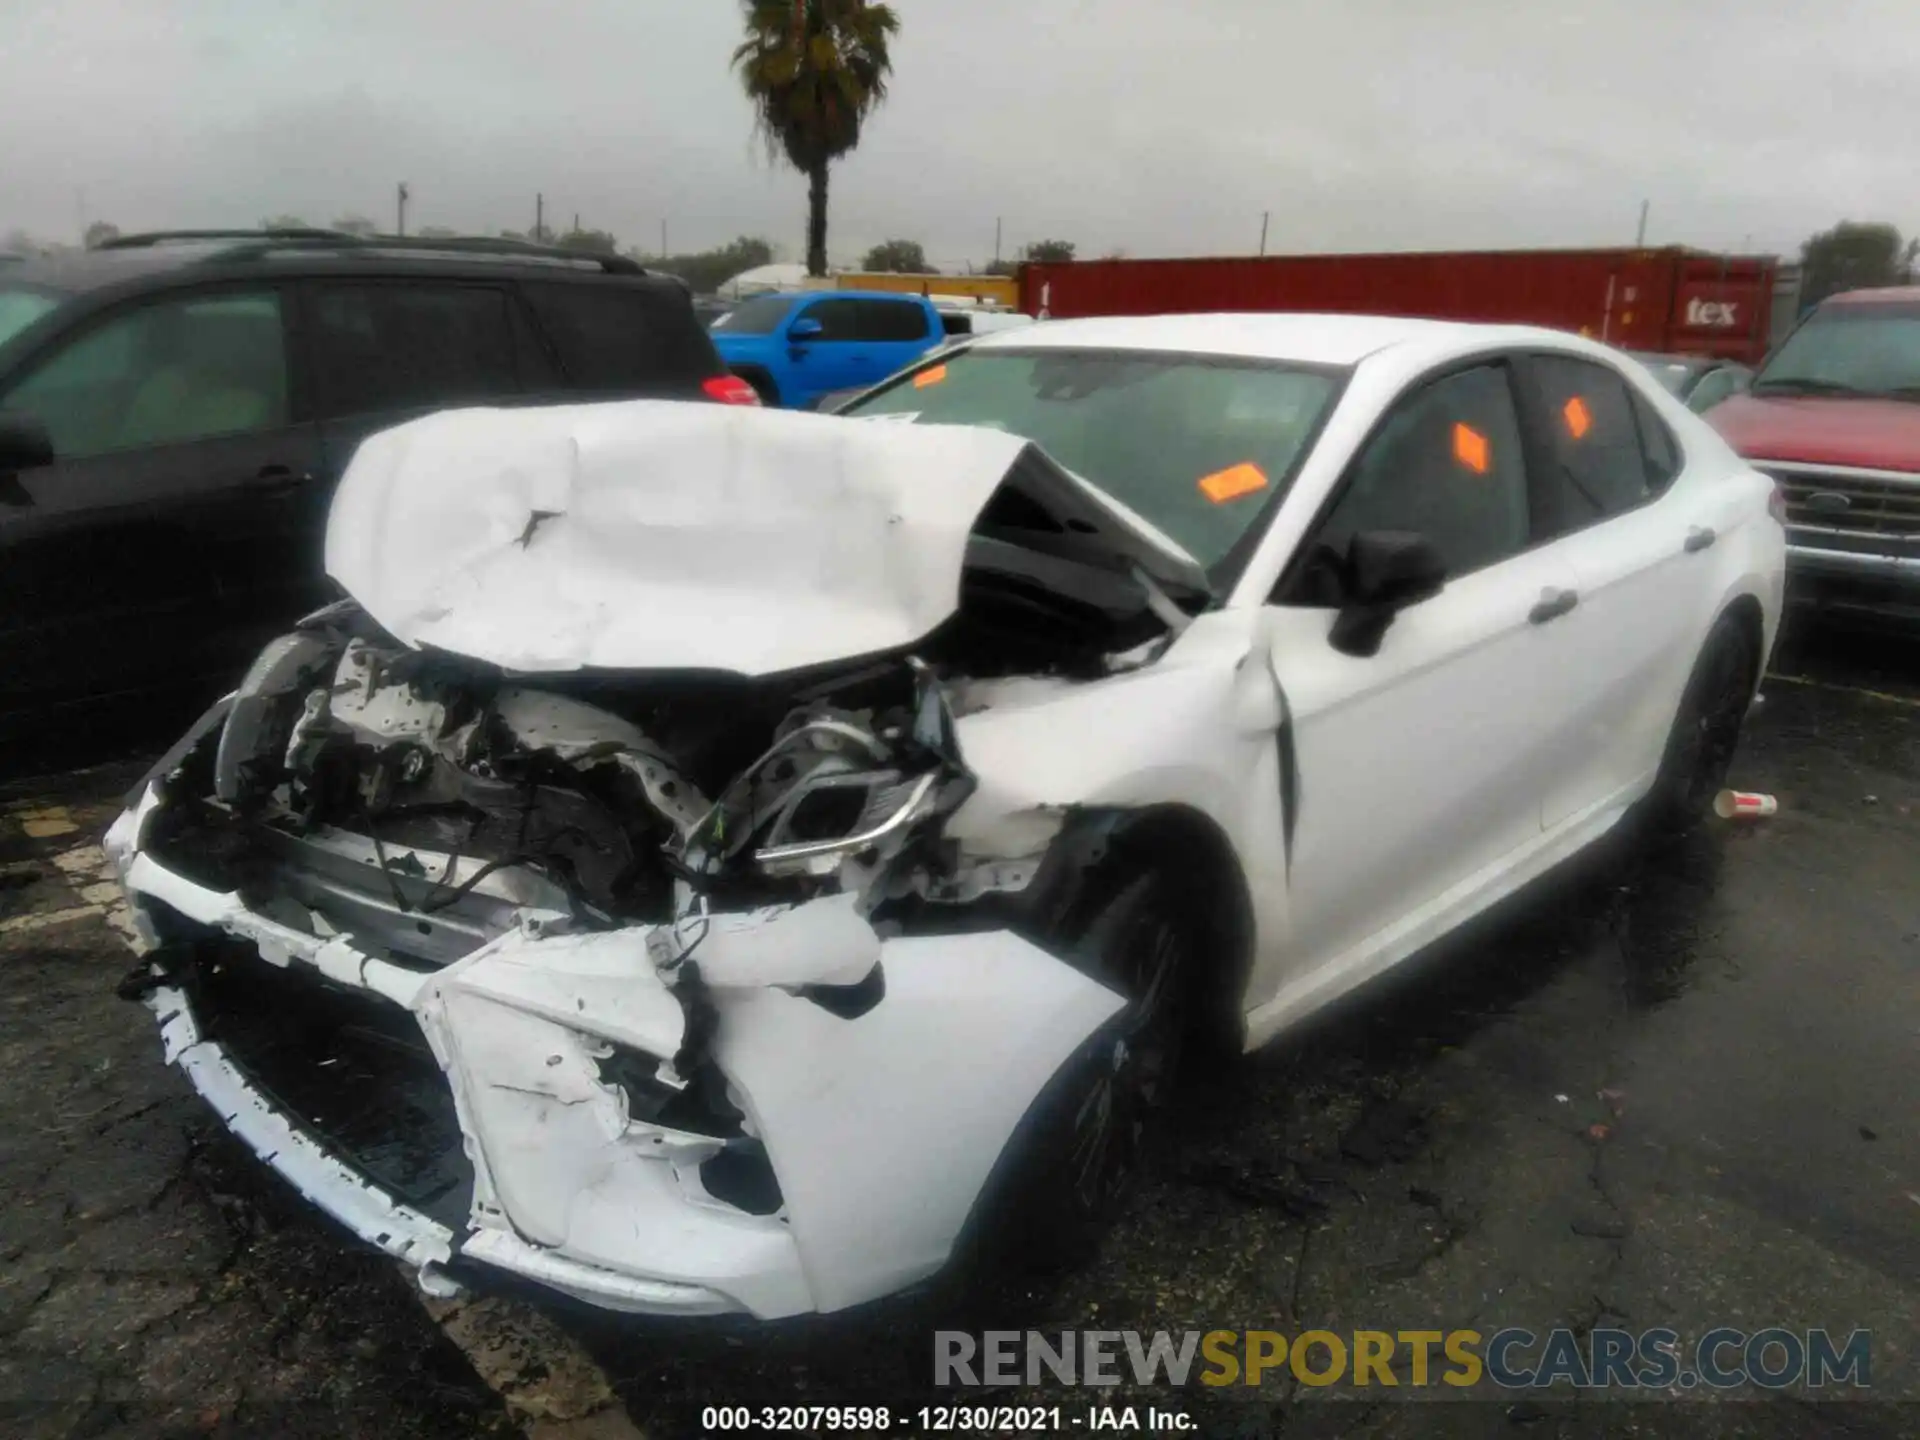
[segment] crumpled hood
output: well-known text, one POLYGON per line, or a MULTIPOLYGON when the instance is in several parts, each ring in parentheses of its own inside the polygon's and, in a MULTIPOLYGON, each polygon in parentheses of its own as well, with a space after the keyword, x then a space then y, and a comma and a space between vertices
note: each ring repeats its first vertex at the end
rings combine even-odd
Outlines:
POLYGON ((327 530, 327 571, 394 637, 530 673, 591 667, 720 670, 758 676, 904 647, 925 636, 956 612, 970 537, 983 509, 1009 476, 1052 517, 1067 540, 1117 570, 1137 565, 1171 583, 1205 584, 1196 565, 1017 437, 977 427, 863 424, 811 414, 662 401, 440 412, 363 441, 337 492, 327 530))

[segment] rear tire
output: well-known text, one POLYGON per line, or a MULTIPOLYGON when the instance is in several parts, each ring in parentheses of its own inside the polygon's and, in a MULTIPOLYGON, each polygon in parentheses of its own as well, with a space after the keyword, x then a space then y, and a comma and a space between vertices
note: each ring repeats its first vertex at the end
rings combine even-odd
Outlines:
POLYGON ((1724 786, 1757 681, 1758 654, 1748 626, 1736 615, 1722 615, 1708 635, 1686 687, 1648 804, 1649 816, 1658 830, 1673 834, 1692 828, 1709 813, 1715 795, 1724 786))

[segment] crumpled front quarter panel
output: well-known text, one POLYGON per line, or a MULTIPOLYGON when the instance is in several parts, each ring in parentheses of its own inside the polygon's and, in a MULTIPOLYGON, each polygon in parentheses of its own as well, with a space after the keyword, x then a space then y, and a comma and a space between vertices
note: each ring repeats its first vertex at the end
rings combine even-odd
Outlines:
POLYGON ((944 1264, 982 1186, 1029 1106, 1065 1060, 1123 1005, 1118 995, 1015 935, 996 933, 889 939, 882 949, 886 996, 867 1014, 847 1021, 782 990, 739 992, 720 996, 719 1062, 741 1091, 780 1183, 804 1270, 818 1308, 831 1311, 878 1297, 932 1274, 944 1264))

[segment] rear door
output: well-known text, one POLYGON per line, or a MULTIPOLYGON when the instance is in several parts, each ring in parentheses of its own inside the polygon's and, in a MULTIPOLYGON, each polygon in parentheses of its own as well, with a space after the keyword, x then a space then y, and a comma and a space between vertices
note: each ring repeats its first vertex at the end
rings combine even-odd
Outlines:
POLYGON ((1290 847, 1294 974, 1331 965, 1326 983, 1341 984, 1401 937, 1478 894, 1516 857, 1540 841, 1540 804, 1551 779, 1565 706, 1560 690, 1569 644, 1557 603, 1574 583, 1565 559, 1533 548, 1529 472, 1510 363, 1498 358, 1473 363, 1410 387, 1376 426, 1300 549, 1271 606, 1271 663, 1291 710, 1298 788, 1281 802, 1293 811, 1290 847), (1343 655, 1328 640, 1338 601, 1324 581, 1356 532, 1380 530, 1419 533, 1435 544, 1449 575, 1440 594, 1398 612, 1373 657, 1343 655))
POLYGON ((316 279, 303 282, 303 314, 320 423, 325 485, 315 500, 322 514, 332 489, 365 436, 436 410, 463 406, 525 403, 566 397, 565 382, 522 306, 512 282, 410 277, 379 279, 316 279))
POLYGON ((177 291, 130 302, 53 339, 0 386, 0 408, 38 418, 53 439, 54 464, 19 473, 0 510, 0 724, 18 729, 112 697, 183 691, 232 681, 260 642, 298 613, 302 577, 288 570, 294 547, 291 504, 319 460, 315 429, 298 417, 287 337, 290 296, 277 285, 232 285, 177 291))
POLYGON ((1537 353, 1523 360, 1523 392, 1540 457, 1536 502, 1541 536, 1574 572, 1578 603, 1563 627, 1577 659, 1567 676, 1570 724, 1541 817, 1548 829, 1617 802, 1656 767, 1703 627, 1714 602, 1715 575, 1707 554, 1729 521, 1711 486, 1674 486, 1684 461, 1671 429, 1616 368, 1583 356, 1537 353))

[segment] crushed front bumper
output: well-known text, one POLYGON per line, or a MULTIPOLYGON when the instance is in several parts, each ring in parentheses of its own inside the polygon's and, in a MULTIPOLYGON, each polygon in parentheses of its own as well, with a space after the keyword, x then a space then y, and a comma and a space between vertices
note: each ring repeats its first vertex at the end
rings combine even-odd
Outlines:
POLYGON ((217 1113, 226 1127, 309 1201, 361 1239, 417 1269, 423 1291, 450 1296, 462 1288, 448 1268, 462 1260, 530 1280, 603 1308, 624 1312, 687 1315, 727 1313, 745 1308, 738 1299, 701 1285, 621 1274, 527 1244, 509 1232, 472 1232, 464 1236, 394 1198, 335 1156, 268 1100, 216 1042, 203 1038, 184 991, 161 985, 144 999, 159 1023, 166 1062, 177 1065, 193 1088, 217 1113))
MULTIPOLYGON (((711 1054, 778 1184, 777 1208, 753 1214, 707 1189, 700 1168, 725 1142, 639 1120, 599 1065, 613 1051, 668 1060, 685 1034, 681 1003, 656 967, 657 927, 568 935, 539 915, 444 968, 412 968, 361 950, 345 936, 310 933, 171 869, 141 845, 161 792, 150 784, 107 839, 148 943, 198 937, 245 952, 241 964, 298 970, 419 1024, 451 1094, 473 1179, 464 1223, 408 1203, 330 1146, 211 1033, 188 985, 156 973, 145 1001, 160 1023, 165 1052, 238 1137, 309 1199, 361 1238, 418 1268, 423 1288, 445 1294, 470 1270, 505 1272, 611 1310, 678 1316, 738 1312, 765 1319, 844 1308, 906 1287, 942 1268, 996 1160, 1050 1077, 1121 1008, 1120 998, 1047 953, 1008 933, 865 940, 878 951, 886 989, 873 1008, 851 1019, 813 1002, 793 975, 791 945, 776 943, 779 975, 736 964, 731 982, 713 985, 711 1054)), ((788 923, 810 909, 799 905, 768 922, 768 937, 845 934, 788 923)), ((715 975, 741 953, 709 940, 715 975)))

